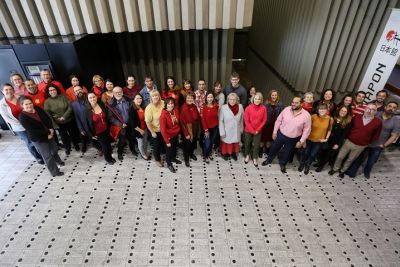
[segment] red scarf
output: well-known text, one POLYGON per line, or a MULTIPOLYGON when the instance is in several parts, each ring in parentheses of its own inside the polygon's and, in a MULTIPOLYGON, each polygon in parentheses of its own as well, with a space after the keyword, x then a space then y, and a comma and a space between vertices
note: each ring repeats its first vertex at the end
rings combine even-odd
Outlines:
POLYGON ((239 111, 239 105, 237 104, 232 105, 228 104, 229 107, 233 114, 236 115, 239 111))

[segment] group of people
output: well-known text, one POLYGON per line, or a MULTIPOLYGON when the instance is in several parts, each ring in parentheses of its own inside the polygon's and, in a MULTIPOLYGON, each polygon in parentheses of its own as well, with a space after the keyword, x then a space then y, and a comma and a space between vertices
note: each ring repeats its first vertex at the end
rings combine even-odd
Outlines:
POLYGON ((278 90, 271 90, 265 100, 253 85, 247 91, 240 83, 240 76, 235 72, 230 75, 230 83, 222 90, 221 82, 215 82, 212 89, 207 91, 206 80, 199 79, 195 90, 190 80, 185 80, 181 88, 172 76, 166 77, 164 89, 158 90, 151 76, 145 76, 143 88, 137 84, 135 76, 128 76, 124 87, 115 86, 112 80, 102 78, 99 74, 92 77, 93 86, 89 89, 81 85, 76 74, 70 77, 71 85, 66 91, 61 83, 53 79, 49 70, 42 70, 39 85, 29 79, 23 82, 23 77, 17 73, 11 75, 9 84, 3 84, 2 91, 4 98, 0 100, 0 113, 12 131, 22 139, 39 164, 45 164, 52 176, 64 175, 60 168, 64 163, 58 154, 61 139, 66 155, 70 155, 72 148, 85 154, 90 142, 109 165, 116 162, 112 155, 112 142, 117 142, 117 159, 123 161, 125 147, 128 143, 130 152, 150 161, 149 145, 152 144, 152 156, 157 166, 164 167, 161 155, 165 154, 166 167, 172 172, 177 172, 173 164, 183 164, 177 157, 177 148, 182 147, 185 166, 190 167, 190 160, 197 160, 195 149, 201 147, 203 161, 209 164, 213 159, 215 147, 224 159, 238 160, 238 154, 242 148, 245 165, 251 161, 258 168, 258 160, 265 152, 267 156, 261 165, 269 165, 280 152, 279 161, 281 171, 286 174, 286 165, 297 153, 301 154, 298 170, 308 174, 313 163, 317 164, 316 172, 321 171, 327 162, 331 165, 330 175, 338 171, 341 178, 346 173, 353 177, 367 158, 364 174, 368 179, 372 168, 382 150, 396 139, 400 133, 399 123, 394 114, 398 107, 397 102, 384 103, 388 93, 384 91, 378 92, 376 102, 364 104, 365 92, 359 91, 355 96, 347 95, 337 106, 334 101, 334 92, 328 88, 322 94, 321 99, 314 101, 313 93, 306 93, 303 97, 295 96, 288 108, 281 105, 278 90))

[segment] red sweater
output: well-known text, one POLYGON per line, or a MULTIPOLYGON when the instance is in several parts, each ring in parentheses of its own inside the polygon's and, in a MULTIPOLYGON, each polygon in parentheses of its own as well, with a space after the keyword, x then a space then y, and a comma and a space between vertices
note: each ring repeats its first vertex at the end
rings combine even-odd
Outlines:
POLYGON ((43 92, 41 93, 45 94, 45 89, 48 84, 52 84, 56 85, 59 89, 61 94, 65 95, 65 90, 62 84, 59 82, 55 80, 52 81, 48 83, 43 82, 43 81, 38 84, 38 88, 39 92, 43 92))
POLYGON ((244 115, 244 121, 245 127, 244 131, 253 134, 260 133, 261 130, 266 122, 267 118, 267 112, 265 106, 260 104, 261 105, 256 105, 253 103, 246 108, 244 115))
POLYGON ((36 94, 31 94, 27 91, 25 94, 25 96, 27 96, 31 97, 33 102, 34 106, 37 106, 43 109, 44 107, 44 103, 46 99, 45 96, 45 94, 39 91, 38 90, 36 94))
POLYGON ((163 138, 166 144, 169 144, 170 142, 169 140, 178 135, 180 131, 179 117, 179 113, 177 109, 174 109, 170 114, 170 112, 166 110, 162 110, 162 112, 160 118, 160 131, 163 138), (176 119, 173 122, 173 118, 175 114, 176 119))
POLYGON ((217 104, 215 104, 211 107, 210 107, 205 104, 204 106, 203 104, 203 110, 201 118, 203 129, 206 131, 211 128, 217 127, 219 122, 218 120, 218 116, 219 108, 217 104))
POLYGON ((351 123, 351 128, 347 138, 353 143, 360 146, 365 146, 370 144, 374 141, 378 139, 382 128, 382 124, 381 120, 375 117, 371 122, 364 126, 362 118, 362 115, 355 115, 351 123))
POLYGON ((180 111, 181 117, 180 121, 182 126, 182 130, 184 134, 185 137, 190 135, 193 134, 189 132, 189 128, 193 129, 200 121, 200 116, 197 108, 195 104, 188 105, 187 103, 184 103, 181 108, 180 111))
POLYGON ((123 94, 128 97, 128 98, 133 99, 134 96, 140 92, 141 88, 138 84, 135 84, 133 88, 128 88, 126 85, 123 89, 123 94))

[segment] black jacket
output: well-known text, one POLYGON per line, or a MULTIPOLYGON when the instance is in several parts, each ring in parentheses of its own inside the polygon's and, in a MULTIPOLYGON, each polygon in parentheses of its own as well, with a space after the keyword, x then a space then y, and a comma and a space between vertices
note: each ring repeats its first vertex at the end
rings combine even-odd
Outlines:
POLYGON ((141 128, 140 127, 140 121, 139 117, 138 112, 134 107, 135 106, 131 105, 128 112, 129 116, 128 125, 130 125, 130 133, 137 138, 141 138, 143 137, 139 132, 134 129, 137 127, 141 128))
MULTIPOLYGON (((92 117, 93 115, 93 113, 90 104, 86 110, 85 109, 84 118, 85 123, 87 126, 87 133, 89 138, 91 138, 96 135, 95 129, 92 117)), ((106 115, 107 118, 107 111, 103 103, 99 102, 98 103, 102 110, 106 115)), ((109 127, 109 122, 108 125, 109 127)))
POLYGON ((38 121, 25 114, 24 112, 21 112, 19 116, 19 120, 22 125, 25 129, 30 140, 34 142, 47 142, 48 140, 48 136, 50 133, 49 129, 53 129, 52 119, 48 116, 48 115, 42 108, 38 107, 34 107, 35 110, 39 116, 41 121, 38 121))

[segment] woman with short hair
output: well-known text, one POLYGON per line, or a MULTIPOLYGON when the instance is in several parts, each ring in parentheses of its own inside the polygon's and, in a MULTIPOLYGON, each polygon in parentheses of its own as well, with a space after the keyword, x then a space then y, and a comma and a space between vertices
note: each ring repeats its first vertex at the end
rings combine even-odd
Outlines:
POLYGON ((48 170, 53 177, 65 175, 63 174, 57 165, 64 166, 65 164, 58 155, 58 148, 54 138, 55 131, 52 120, 44 110, 39 107, 34 107, 32 99, 28 96, 21 96, 19 99, 19 103, 23 110, 19 115, 19 121, 25 129, 29 138, 42 157, 48 170))
POLYGON ((220 150, 222 155, 225 160, 228 160, 231 156, 236 162, 237 158, 237 154, 240 149, 239 145, 240 143, 241 135, 243 132, 243 115, 244 113, 243 106, 240 104, 238 95, 235 93, 230 93, 227 97, 227 104, 223 105, 220 110, 219 119, 219 129, 221 141, 220 144, 220 150))

